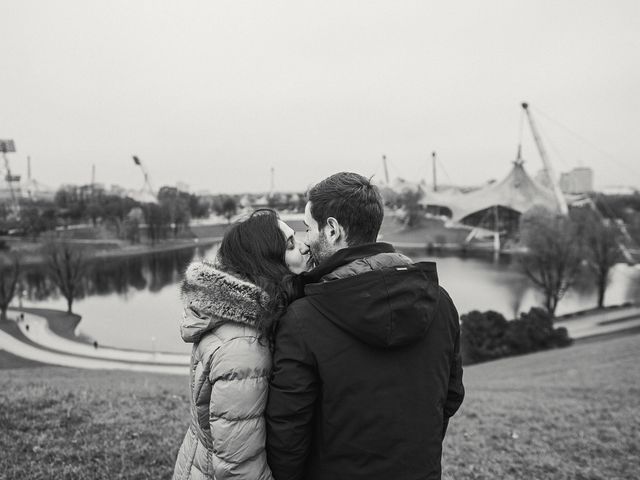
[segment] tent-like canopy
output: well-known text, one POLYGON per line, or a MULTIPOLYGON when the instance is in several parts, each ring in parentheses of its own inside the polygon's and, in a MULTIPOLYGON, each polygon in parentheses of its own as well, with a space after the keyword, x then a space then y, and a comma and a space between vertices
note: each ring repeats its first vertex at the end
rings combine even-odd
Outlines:
POLYGON ((505 179, 469 193, 447 192, 426 192, 421 202, 424 205, 436 205, 448 207, 452 212, 452 221, 459 221, 472 214, 494 206, 506 207, 521 213, 526 211, 535 205, 543 206, 553 211, 560 211, 553 192, 534 181, 524 169, 522 160, 516 160, 512 169, 505 179))

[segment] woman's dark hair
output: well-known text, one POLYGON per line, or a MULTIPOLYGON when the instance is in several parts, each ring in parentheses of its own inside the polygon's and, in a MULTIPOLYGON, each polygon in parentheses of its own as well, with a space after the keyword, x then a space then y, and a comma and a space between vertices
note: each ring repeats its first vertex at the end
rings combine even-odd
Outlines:
POLYGON ((278 223, 278 216, 275 211, 268 209, 261 209, 255 211, 247 218, 231 226, 225 233, 217 254, 217 260, 221 269, 246 280, 262 288, 268 295, 269 299, 266 305, 261 305, 263 313, 259 318, 256 326, 262 339, 271 339, 277 321, 284 313, 288 305, 299 296, 298 281, 288 268, 285 261, 286 241, 278 223))

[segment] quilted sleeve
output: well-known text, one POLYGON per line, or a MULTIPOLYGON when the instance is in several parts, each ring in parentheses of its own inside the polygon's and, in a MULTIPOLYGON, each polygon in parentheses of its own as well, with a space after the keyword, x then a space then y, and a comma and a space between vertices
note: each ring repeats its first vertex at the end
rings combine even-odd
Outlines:
POLYGON ((209 413, 210 428, 213 448, 212 465, 215 479, 236 479, 271 480, 272 476, 266 460, 265 445, 265 424, 264 411, 267 399, 271 359, 269 349, 254 337, 248 336, 239 336, 225 341, 211 358, 209 380, 212 386, 209 413))

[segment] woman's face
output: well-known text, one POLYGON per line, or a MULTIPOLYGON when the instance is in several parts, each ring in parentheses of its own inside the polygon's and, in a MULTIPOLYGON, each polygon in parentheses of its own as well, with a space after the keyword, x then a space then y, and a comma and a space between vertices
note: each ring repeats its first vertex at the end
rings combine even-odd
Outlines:
POLYGON ((278 220, 278 224, 280 229, 283 233, 286 244, 285 257, 286 264, 290 271, 297 274, 307 270, 308 256, 308 249, 305 244, 296 239, 294 230, 281 220, 278 220))

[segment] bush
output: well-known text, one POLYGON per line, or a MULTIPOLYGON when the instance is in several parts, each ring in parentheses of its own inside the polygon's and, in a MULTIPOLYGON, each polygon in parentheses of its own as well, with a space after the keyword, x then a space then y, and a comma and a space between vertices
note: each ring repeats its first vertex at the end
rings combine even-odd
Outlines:
POLYGON ((513 354, 523 354, 552 348, 568 346, 572 343, 565 328, 554 329, 552 317, 545 310, 538 308, 533 308, 527 313, 522 313, 520 318, 510 322, 504 340, 513 354))
POLYGON ((461 345, 463 361, 464 364, 471 364, 494 359, 509 355, 509 350, 504 340, 504 337, 508 326, 508 322, 500 313, 492 311, 483 312, 477 311, 474 311, 462 316, 461 335, 461 345))
POLYGON ((461 317, 461 343, 463 364, 471 364, 504 357, 571 345, 572 341, 565 328, 553 328, 553 319, 545 310, 538 308, 533 308, 527 313, 521 314, 520 318, 509 322, 499 313, 492 311, 483 312, 473 311, 461 317))

